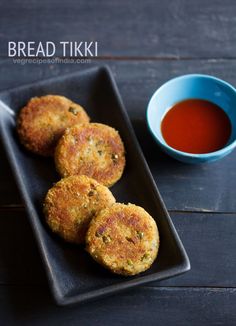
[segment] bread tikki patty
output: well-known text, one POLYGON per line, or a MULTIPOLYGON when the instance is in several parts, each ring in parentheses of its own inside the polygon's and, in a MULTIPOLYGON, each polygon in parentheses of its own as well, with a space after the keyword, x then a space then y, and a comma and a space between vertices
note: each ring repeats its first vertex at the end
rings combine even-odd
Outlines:
POLYGON ((125 275, 135 275, 148 269, 154 261, 157 255, 159 247, 159 235, 157 226, 153 218, 141 207, 131 204, 126 205, 124 204, 117 203, 103 210, 91 221, 86 237, 86 249, 96 261, 114 273, 125 275))
POLYGON ((87 114, 81 106, 71 101, 65 97, 56 95, 48 95, 40 97, 35 97, 30 100, 27 105, 20 110, 17 120, 17 130, 22 144, 29 150, 35 153, 45 156, 52 156, 54 153, 55 147, 59 139, 67 128, 79 123, 88 123, 90 119, 87 114))
POLYGON ((125 163, 125 152, 123 143, 117 131, 111 127, 100 123, 91 123, 76 125, 67 130, 59 141, 55 151, 55 162, 57 170, 61 176, 65 177, 71 175, 78 175, 82 174, 92 177, 101 183, 107 186, 110 186, 120 179, 124 169, 125 163))
POLYGON ((53 186, 47 193, 44 204, 44 211, 47 223, 52 230, 67 241, 73 243, 83 243, 85 239, 85 235, 89 224, 92 218, 102 209, 115 203, 115 199, 108 188, 100 184, 95 180, 86 176, 73 176, 62 179, 53 186))

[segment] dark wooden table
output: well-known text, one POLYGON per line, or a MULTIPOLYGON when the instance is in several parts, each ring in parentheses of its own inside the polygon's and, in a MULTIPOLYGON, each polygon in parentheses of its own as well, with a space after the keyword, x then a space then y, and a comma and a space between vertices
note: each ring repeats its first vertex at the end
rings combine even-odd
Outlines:
POLYGON ((109 298, 86 304, 63 308, 56 306, 53 301, 26 214, 4 152, 1 146, 0 174, 0 325, 7 325, 139 325, 236 325, 236 152, 216 163, 193 166, 180 163, 168 157, 159 150, 146 129, 145 114, 148 100, 156 88, 172 77, 188 73, 202 73, 211 74, 224 79, 236 86, 236 3, 232 0, 171 0, 167 1, 147 0, 142 1, 108 0, 95 0, 9 1, 2 0, 0 14, 0 90, 6 89, 47 78, 105 63, 111 67, 125 104, 148 163, 175 225, 190 257, 192 270, 183 276, 137 288, 109 298), (99 58, 86 64, 15 64, 7 56, 7 42, 12 40, 37 41, 70 41, 91 40, 99 42, 99 58))

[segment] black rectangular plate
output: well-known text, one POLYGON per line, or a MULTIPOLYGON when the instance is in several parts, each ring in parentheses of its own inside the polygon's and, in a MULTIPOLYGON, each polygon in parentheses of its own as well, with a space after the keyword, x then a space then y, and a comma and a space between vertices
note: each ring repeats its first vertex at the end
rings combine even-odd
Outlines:
POLYGON ((97 67, 77 73, 32 84, 0 93, 0 115, 2 140, 5 146, 7 154, 25 203, 29 217, 46 269, 53 294, 58 304, 63 305, 81 302, 117 292, 131 287, 152 281, 161 280, 185 272, 190 269, 189 260, 170 218, 150 172, 135 135, 112 75, 107 67, 97 67), (52 234, 45 224, 42 212, 42 201, 47 191, 59 178, 55 170, 53 159, 40 157, 26 151, 19 143, 15 129, 15 113, 26 104, 31 97, 45 95, 47 94, 56 94, 63 95, 80 104, 85 108, 93 121, 104 123, 116 128, 120 133, 125 145, 127 156, 127 164, 121 180, 111 189, 118 202, 133 203, 144 207, 156 220, 160 234, 160 249, 158 258, 149 270, 139 275, 132 277, 125 277, 114 275, 94 262, 82 247, 73 246, 62 241, 52 234))

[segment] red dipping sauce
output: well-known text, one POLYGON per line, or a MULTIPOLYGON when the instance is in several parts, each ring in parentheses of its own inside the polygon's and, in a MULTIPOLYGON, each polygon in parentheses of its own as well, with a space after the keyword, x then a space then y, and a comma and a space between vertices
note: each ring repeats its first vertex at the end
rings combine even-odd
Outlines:
POLYGON ((168 145, 177 150, 189 153, 198 154, 208 153, 216 151, 224 147, 227 143, 231 134, 231 123, 226 113, 218 106, 208 101, 199 99, 189 99, 184 101, 183 101, 176 104, 167 112, 163 119, 161 126, 162 135, 168 145))

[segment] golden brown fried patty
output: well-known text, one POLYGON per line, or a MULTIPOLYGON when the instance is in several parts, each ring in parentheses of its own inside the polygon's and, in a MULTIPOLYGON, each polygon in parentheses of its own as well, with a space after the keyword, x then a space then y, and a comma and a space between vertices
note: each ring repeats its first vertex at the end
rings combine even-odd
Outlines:
POLYGON ((47 156, 53 155, 56 144, 64 132, 66 128, 78 123, 84 123, 89 122, 89 117, 81 106, 62 96, 52 95, 32 98, 25 107, 21 109, 17 121, 17 129, 21 142, 26 148, 35 153, 47 156))
POLYGON ((159 246, 159 236, 157 226, 153 218, 141 207, 131 204, 126 205, 117 203, 103 210, 91 221, 86 237, 87 250, 96 261, 113 272, 118 274, 129 275, 135 275, 148 269, 156 258, 159 246))
POLYGON ((53 231, 69 242, 78 243, 84 242, 87 229, 90 221, 100 210, 115 203, 115 199, 108 188, 100 184, 95 180, 86 176, 72 176, 63 179, 54 185, 47 193, 44 204, 44 211, 47 223, 53 231))
POLYGON ((91 123, 89 124, 84 124, 76 125, 67 130, 59 141, 55 151, 55 161, 58 172, 64 177, 71 175, 78 175, 82 174, 92 177, 101 183, 107 186, 111 186, 118 180, 119 180, 123 172, 125 164, 124 145, 117 131, 111 127, 103 124, 95 123, 91 123))

